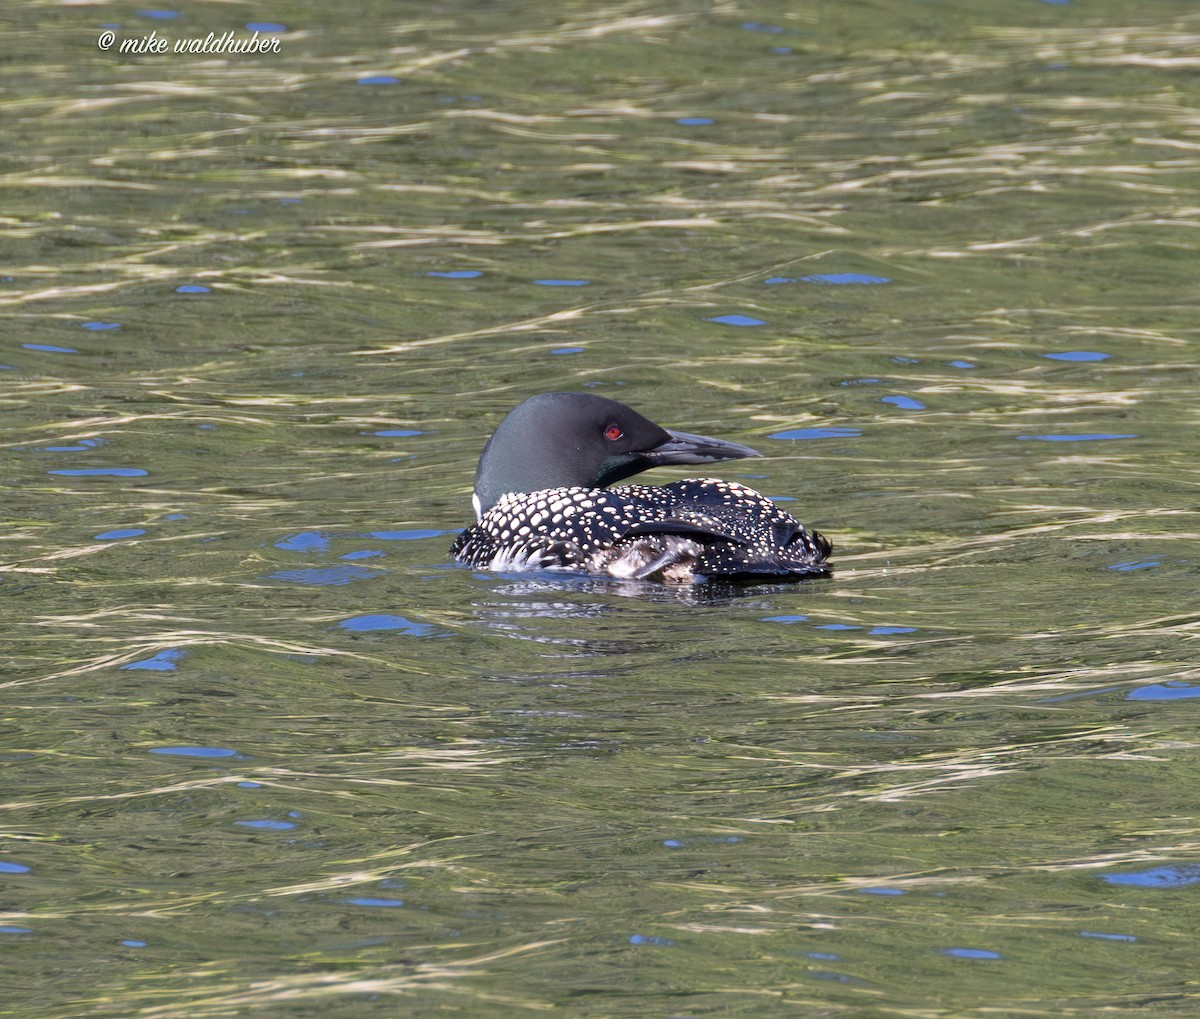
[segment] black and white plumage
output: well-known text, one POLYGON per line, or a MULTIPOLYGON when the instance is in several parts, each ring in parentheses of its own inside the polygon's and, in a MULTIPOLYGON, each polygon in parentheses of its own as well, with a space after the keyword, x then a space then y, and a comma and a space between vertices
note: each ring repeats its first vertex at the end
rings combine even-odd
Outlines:
POLYGON ((714 479, 691 479, 660 486, 605 486, 657 465, 702 463, 760 455, 738 443, 663 429, 623 404, 590 394, 554 393, 531 397, 511 412, 486 444, 477 469, 474 500, 478 522, 460 534, 450 550, 455 559, 480 569, 503 570, 559 569, 624 579, 650 579, 679 584, 718 578, 794 579, 827 574, 830 542, 809 530, 767 498, 740 483, 714 479))

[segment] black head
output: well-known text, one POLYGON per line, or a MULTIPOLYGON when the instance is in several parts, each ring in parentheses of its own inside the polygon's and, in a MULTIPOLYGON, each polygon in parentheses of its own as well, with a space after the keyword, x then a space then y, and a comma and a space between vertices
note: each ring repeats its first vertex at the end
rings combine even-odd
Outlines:
POLYGON ((546 393, 527 399, 508 414, 485 445, 476 473, 475 498, 477 516, 483 514, 505 493, 535 491, 558 487, 603 487, 659 465, 704 463, 760 455, 754 450, 738 443, 664 429, 623 404, 597 395, 578 393, 546 393))

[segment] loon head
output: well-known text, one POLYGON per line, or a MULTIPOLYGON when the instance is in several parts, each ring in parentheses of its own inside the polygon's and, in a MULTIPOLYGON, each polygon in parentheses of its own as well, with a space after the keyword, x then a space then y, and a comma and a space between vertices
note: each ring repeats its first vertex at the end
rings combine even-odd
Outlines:
POLYGON ((656 466, 706 463, 761 455, 757 451, 739 443, 665 429, 620 402, 591 394, 577 393, 547 393, 528 398, 507 415, 485 445, 477 468, 473 501, 479 518, 506 493, 536 491, 560 487, 601 488, 656 466))

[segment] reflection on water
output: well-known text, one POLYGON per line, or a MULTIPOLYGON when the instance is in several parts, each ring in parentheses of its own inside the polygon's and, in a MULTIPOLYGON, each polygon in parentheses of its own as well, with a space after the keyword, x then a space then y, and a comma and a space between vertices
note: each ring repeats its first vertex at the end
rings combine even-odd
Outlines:
POLYGON ((0 540, 4 796, 0 806, 0 940, 10 961, 4 1003, 18 1014, 212 1016, 262 1011, 671 1014, 1090 1015, 1129 1007, 1194 1012, 1191 903, 1200 863, 1195 816, 1196 574, 1194 229, 1196 13, 1179 1, 989 6, 963 0, 922 21, 909 8, 827 4, 646 12, 633 4, 576 5, 554 17, 487 5, 413 15, 379 3, 344 12, 282 2, 249 23, 221 5, 160 11, 26 5, 14 13, 0 300, 7 323, 0 367, 7 522, 0 540), (446 546, 472 516, 468 494, 481 442, 520 397, 565 387, 594 390, 654 411, 655 420, 744 439, 767 458, 721 472, 787 502, 840 549, 833 578, 816 584, 677 589, 544 574, 481 575, 447 562, 446 546), (123 55, 96 45, 103 30, 119 39, 268 33, 280 54, 123 55))

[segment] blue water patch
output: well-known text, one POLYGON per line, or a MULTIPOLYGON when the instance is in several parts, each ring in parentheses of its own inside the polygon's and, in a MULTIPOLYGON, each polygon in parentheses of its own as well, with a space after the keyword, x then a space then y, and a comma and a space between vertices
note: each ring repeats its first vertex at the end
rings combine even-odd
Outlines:
POLYGON ((988 950, 969 948, 947 948, 941 950, 941 954, 956 958, 978 960, 997 960, 1002 958, 1000 953, 988 950))
POLYGON ((828 981, 848 985, 863 985, 864 981, 859 978, 843 973, 839 973, 834 971, 814 970, 809 970, 804 974, 807 978, 812 979, 828 981))
POLYGON ((429 271, 424 274, 428 276, 449 279, 472 279, 477 278, 483 275, 483 271, 473 270, 453 270, 449 271, 429 271))
POLYGON ((954 361, 947 362, 948 366, 961 369, 973 369, 977 367, 977 365, 971 362, 962 360, 952 360, 954 361))
POLYGON ((171 521, 184 520, 188 519, 188 515, 183 513, 168 513, 161 518, 165 521, 171 521))
POLYGON ((1050 442, 1077 442, 1100 441, 1137 438, 1138 434, 1130 433, 1091 433, 1069 434, 1056 434, 1044 433, 1040 434, 1017 435, 1016 440, 1028 440, 1050 442))
POLYGON ((816 627, 818 629, 836 631, 854 631, 863 629, 857 625, 837 623, 832 623, 828 624, 821 624, 816 627))
POLYGON ((121 323, 114 322, 92 321, 81 323, 82 328, 94 331, 103 331, 117 329, 121 328, 121 323))
POLYGON ((764 282, 765 285, 773 285, 799 282, 799 277, 786 277, 774 276, 767 278, 764 282))
POLYGON ((147 942, 143 940, 130 938, 120 941, 120 946, 131 948, 142 948, 147 947, 147 942))
POLYGON ((1131 690, 1126 694, 1126 700, 1145 701, 1156 701, 1200 698, 1200 686, 1189 685, 1181 681, 1169 681, 1165 683, 1145 685, 1131 690))
POLYGON ((241 758, 237 751, 227 748, 203 746, 168 746, 152 748, 149 752, 156 755, 179 756, 201 758, 241 758))
POLYGON ((289 551, 325 551, 329 545, 329 539, 317 532, 299 532, 288 536, 275 543, 276 548, 289 551))
POLYGON ((834 953, 827 953, 815 952, 807 952, 801 953, 804 957, 822 961, 838 961, 841 957, 834 953))
POLYGON ((870 377, 844 380, 838 384, 844 386, 869 385, 875 385, 880 384, 884 381, 880 378, 870 377))
POLYGON ((677 941, 672 939, 663 937, 650 935, 634 934, 629 938, 629 944, 637 946, 651 946, 672 947, 677 945, 677 941))
POLYGON ((792 615, 783 615, 768 617, 763 617, 763 621, 779 622, 789 624, 806 621, 809 618, 805 615, 794 614, 792 615))
POLYGON ((117 529, 101 533, 94 536, 95 540, 118 540, 131 538, 143 535, 147 533, 145 529, 131 528, 125 529, 117 529))
POLYGON ((704 126, 714 124, 714 119, 707 117, 681 117, 676 119, 674 123, 684 126, 704 126))
POLYGON ((73 353, 78 353, 77 349, 54 345, 47 344, 23 343, 22 347, 29 350, 45 352, 73 353))
POLYGON ((270 579, 299 584, 323 586, 340 586, 364 579, 368 579, 382 575, 382 571, 347 564, 342 566, 320 567, 278 571, 269 575, 270 579))
POLYGON ((762 23, 750 21, 741 22, 741 28, 747 31, 760 32, 770 34, 782 34, 785 30, 780 26, 769 23, 762 23))
POLYGON ((902 896, 907 894, 907 890, 884 886, 875 886, 857 889, 860 893, 867 894, 885 896, 902 896))
POLYGON ((893 635, 917 632, 917 627, 899 626, 877 626, 872 628, 867 632, 871 635, 893 635))
POLYGON ((1111 884, 1159 889, 1187 887, 1200 882, 1200 864, 1165 866, 1134 872, 1100 875, 1102 880, 1111 884))
POLYGON ((429 624, 414 622, 402 616, 391 614, 369 614, 349 618, 337 624, 339 628, 357 632, 367 632, 385 630, 400 631, 412 636, 427 636, 435 632, 435 627, 429 624))
POLYGON ((553 355, 570 355, 582 353, 584 352, 585 348, 576 346, 577 347, 566 347, 554 348, 549 352, 553 355))
POLYGON ((769 438, 796 440, 839 438, 848 438, 862 435, 862 429, 850 427, 816 427, 792 429, 770 434, 769 438))
POLYGON ((926 405, 914 398, 903 395, 892 395, 884 397, 880 401, 902 409, 913 410, 922 410, 926 409, 926 405))
POLYGON ((20 874, 27 873, 31 870, 28 866, 10 861, 0 860, 0 873, 15 874, 20 874))
POLYGON ((175 292, 183 294, 204 294, 211 293, 211 288, 202 285, 188 284, 184 284, 175 288, 175 292))
POLYGON ((365 76, 357 80, 357 84, 362 85, 392 85, 400 83, 401 79, 395 76, 382 74, 365 76))
POLYGON ((665 847, 675 849, 698 843, 709 845, 718 844, 738 844, 744 842, 744 837, 740 835, 713 835, 711 836, 704 836, 686 841, 672 838, 662 840, 661 844, 665 847))
POLYGON ((178 11, 156 9, 145 9, 136 12, 138 16, 158 20, 171 20, 179 17, 180 15, 178 11))
POLYGON ((382 429, 369 434, 380 437, 411 437, 426 434, 423 430, 398 428, 399 429, 382 429))
POLYGON ((848 273, 837 273, 813 274, 800 277, 801 281, 810 283, 836 285, 878 285, 892 282, 891 278, 852 272, 848 273))
POLYGON ((401 541, 426 539, 459 532, 457 529, 450 530, 428 529, 410 529, 408 530, 389 530, 370 532, 363 536, 380 540, 396 540, 401 541))
POLYGON ((792 47, 782 46, 777 46, 770 49, 770 53, 777 55, 786 55, 792 53, 793 51, 792 47))
POLYGON ((580 287, 589 285, 591 281, 582 279, 566 279, 544 278, 532 280, 534 284, 542 286, 569 287, 580 287))
POLYGON ((751 316, 736 314, 730 314, 706 318, 705 321, 726 325, 741 327, 755 327, 765 325, 766 321, 751 316))
POLYGON ((235 825, 259 830, 268 830, 277 831, 290 830, 296 827, 296 823, 267 819, 258 819, 256 820, 241 820, 233 822, 235 825))
POLYGON ((54 475, 79 477, 86 476, 142 477, 149 475, 147 470, 133 468, 93 468, 89 469, 58 469, 47 472, 54 475))
POLYGON ((343 560, 354 560, 374 558, 385 555, 385 553, 379 550, 357 550, 338 556, 343 560))
POLYGON ((1042 354, 1044 358, 1061 361, 1078 362, 1096 362, 1105 360, 1113 356, 1107 353, 1092 351, 1070 351, 1065 352, 1042 354))
POLYGON ((402 907, 406 904, 402 899, 379 897, 367 897, 366 896, 341 900, 348 904, 374 908, 393 908, 402 907))
POLYGON ((87 439, 79 440, 77 445, 63 446, 50 446, 40 447, 43 452, 64 452, 87 451, 102 444, 103 440, 93 438, 87 439))
POLYGON ((0 934, 29 934, 33 933, 31 928, 15 925, 0 925, 0 934))
POLYGON ((156 654, 151 658, 128 663, 119 667, 122 670, 172 671, 178 668, 176 664, 184 655, 184 651, 177 649, 164 649, 156 654))
POLYGON ((1088 931, 1079 931, 1079 937, 1128 942, 1136 942, 1137 938, 1131 935, 1112 933, 1088 931))
POLYGON ((249 31, 256 31, 262 33, 283 33, 288 31, 288 27, 280 23, 252 21, 245 24, 245 28, 249 31))
POLYGON ((1120 572, 1131 572, 1156 567, 1162 565, 1162 560, 1152 559, 1153 560, 1130 561, 1113 564, 1108 566, 1107 569, 1120 572))

